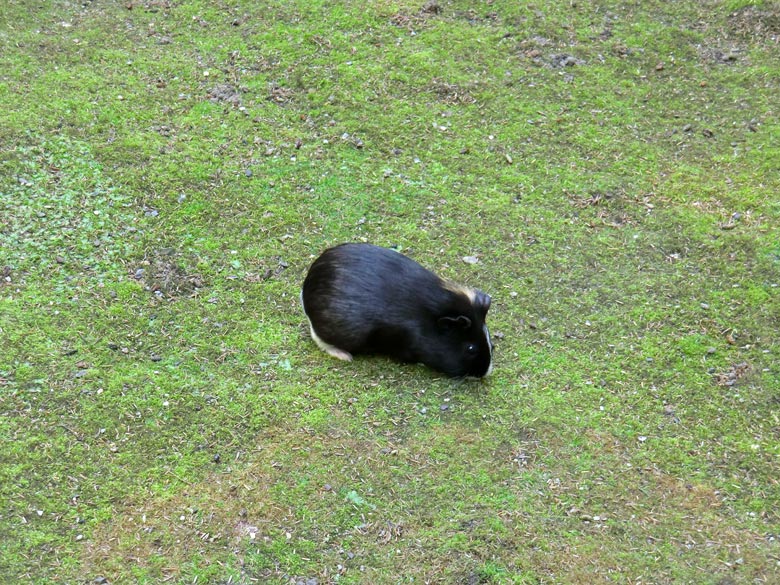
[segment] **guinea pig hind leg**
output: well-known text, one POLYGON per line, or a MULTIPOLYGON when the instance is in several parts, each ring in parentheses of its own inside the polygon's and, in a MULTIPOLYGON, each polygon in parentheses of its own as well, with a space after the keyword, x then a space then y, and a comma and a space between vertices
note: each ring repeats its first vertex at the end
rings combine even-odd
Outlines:
POLYGON ((338 348, 322 340, 316 333, 312 325, 310 327, 311 337, 320 348, 328 354, 338 359, 345 361, 352 361, 353 357, 349 352, 338 348))

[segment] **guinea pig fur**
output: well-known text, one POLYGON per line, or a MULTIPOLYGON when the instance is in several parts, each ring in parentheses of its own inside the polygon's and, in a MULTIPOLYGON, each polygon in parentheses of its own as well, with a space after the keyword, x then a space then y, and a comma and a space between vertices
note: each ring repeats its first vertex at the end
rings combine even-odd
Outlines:
POLYGON ((302 305, 310 324, 311 336, 320 348, 332 356, 349 361, 353 354, 383 354, 403 362, 420 363, 453 377, 485 377, 492 371, 492 346, 485 320, 491 301, 491 297, 481 291, 459 285, 439 277, 404 255, 393 250, 368 244, 346 243, 325 250, 313 263, 304 281, 301 296, 302 305))

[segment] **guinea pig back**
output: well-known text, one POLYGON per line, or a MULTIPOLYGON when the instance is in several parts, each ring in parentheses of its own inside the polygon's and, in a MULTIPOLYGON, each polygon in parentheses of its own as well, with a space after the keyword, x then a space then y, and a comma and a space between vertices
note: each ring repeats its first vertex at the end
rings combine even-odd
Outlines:
POLYGON ((304 311, 309 321, 312 338, 322 350, 339 359, 351 360, 353 354, 382 354, 404 362, 419 362, 453 377, 484 377, 492 371, 492 346, 485 319, 491 300, 484 292, 444 280, 401 253, 369 244, 347 243, 327 249, 312 264, 304 281, 301 296, 304 311))

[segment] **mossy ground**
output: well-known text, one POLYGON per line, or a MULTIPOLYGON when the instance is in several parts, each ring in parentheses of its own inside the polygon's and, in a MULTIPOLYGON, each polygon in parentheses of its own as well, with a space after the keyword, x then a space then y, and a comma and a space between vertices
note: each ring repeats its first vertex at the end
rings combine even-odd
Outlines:
POLYGON ((221 1, 9 2, 0 11, 0 431, 3 443, 0 471, 0 576, 4 582, 419 583, 754 583, 780 580, 780 343, 780 125, 780 4, 769 2, 422 2, 221 1), (494 297, 489 320, 496 343, 496 373, 484 383, 450 381, 424 368, 374 359, 335 363, 311 344, 298 303, 299 286, 312 257, 328 245, 350 239, 395 246, 447 277, 481 287, 494 297))

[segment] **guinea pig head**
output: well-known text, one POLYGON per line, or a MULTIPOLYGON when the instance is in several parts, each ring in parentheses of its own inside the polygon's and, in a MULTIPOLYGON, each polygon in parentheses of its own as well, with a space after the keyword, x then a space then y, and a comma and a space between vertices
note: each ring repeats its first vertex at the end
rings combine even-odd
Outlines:
POLYGON ((436 322, 440 342, 430 349, 432 361, 435 361, 436 368, 453 377, 485 377, 492 372, 492 346, 488 329, 485 323, 486 315, 492 299, 481 291, 473 289, 461 289, 442 315, 438 316, 436 322))

